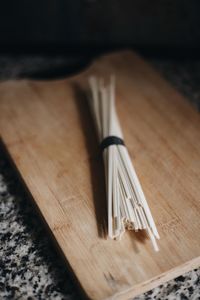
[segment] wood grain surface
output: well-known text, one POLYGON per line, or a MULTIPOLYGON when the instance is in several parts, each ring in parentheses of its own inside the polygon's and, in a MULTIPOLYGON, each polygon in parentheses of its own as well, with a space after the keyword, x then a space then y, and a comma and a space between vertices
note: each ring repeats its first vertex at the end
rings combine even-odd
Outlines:
POLYGON ((24 80, 1 82, 0 87, 0 132, 2 139, 27 186, 79 282, 89 299, 128 299, 178 275, 200 265, 200 191, 200 117, 193 107, 148 65, 134 53, 128 51, 108 55, 98 59, 85 71, 76 76, 64 80, 50 81, 38 81, 24 80), (106 240, 106 202, 103 165, 99 150, 93 123, 86 101, 87 81, 89 74, 107 77, 111 74, 116 74, 117 86, 116 94, 117 109, 127 145, 156 223, 161 238, 159 242, 160 252, 155 253, 147 236, 141 233, 127 232, 121 241, 106 240))

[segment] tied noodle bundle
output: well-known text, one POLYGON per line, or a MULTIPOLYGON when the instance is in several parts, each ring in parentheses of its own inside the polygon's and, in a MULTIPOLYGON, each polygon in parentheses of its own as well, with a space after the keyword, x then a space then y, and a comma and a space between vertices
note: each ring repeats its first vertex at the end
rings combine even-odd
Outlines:
POLYGON ((91 91, 90 97, 88 98, 92 113, 96 124, 98 136, 103 155, 105 170, 108 207, 108 236, 112 239, 120 239, 125 231, 125 229, 138 231, 139 230, 146 230, 152 242, 155 251, 159 251, 156 240, 159 239, 159 235, 151 213, 142 189, 129 155, 123 141, 123 136, 117 115, 115 105, 115 81, 112 75, 109 85, 105 85, 102 79, 98 79, 93 76, 89 78, 89 84, 91 91))

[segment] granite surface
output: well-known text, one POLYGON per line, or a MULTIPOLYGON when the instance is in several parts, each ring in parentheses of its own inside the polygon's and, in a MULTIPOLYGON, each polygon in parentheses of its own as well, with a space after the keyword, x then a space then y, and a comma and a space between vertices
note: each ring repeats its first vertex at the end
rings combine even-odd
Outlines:
MULTIPOLYGON (((30 196, 22 184, 16 172, 10 162, 2 145, 0 143, 0 299, 56 299, 77 300, 81 298, 79 291, 73 282, 72 276, 52 239, 49 235, 44 224, 34 206, 30 196)), ((185 94, 191 102, 198 109, 200 101, 200 61, 187 61, 157 60, 150 60, 160 72, 175 85, 175 87, 185 94)), ((64 57, 46 57, 38 56, 28 57, 20 56, 14 57, 0 56, 0 78, 4 79, 28 76, 35 74, 43 74, 54 67, 57 70, 68 63, 68 59, 64 57)), ((135 298, 135 300, 150 299, 168 299, 172 300, 179 299, 200 299, 200 269, 196 269, 135 298)))

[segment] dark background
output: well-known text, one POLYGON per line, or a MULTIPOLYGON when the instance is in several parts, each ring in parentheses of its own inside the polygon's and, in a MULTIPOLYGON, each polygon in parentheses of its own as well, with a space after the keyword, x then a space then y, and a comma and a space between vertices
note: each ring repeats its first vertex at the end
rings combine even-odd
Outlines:
POLYGON ((0 12, 0 52, 26 52, 41 52, 48 53, 55 52, 64 53, 68 52, 78 53, 99 51, 131 46, 144 52, 168 55, 187 56, 194 56, 199 54, 200 28, 200 1, 196 0, 189 1, 183 0, 116 0, 75 0, 71 1, 63 0, 51 0, 29 1, 22 0, 20 1, 5 1, 1 3, 0 12))

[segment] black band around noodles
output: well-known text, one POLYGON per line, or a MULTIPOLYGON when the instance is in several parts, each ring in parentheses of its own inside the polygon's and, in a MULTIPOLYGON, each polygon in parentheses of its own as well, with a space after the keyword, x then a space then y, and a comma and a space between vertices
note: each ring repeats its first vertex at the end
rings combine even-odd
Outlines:
POLYGON ((109 136, 105 138, 104 138, 100 144, 100 147, 102 151, 106 148, 112 145, 125 145, 123 139, 120 138, 116 136, 109 136))

